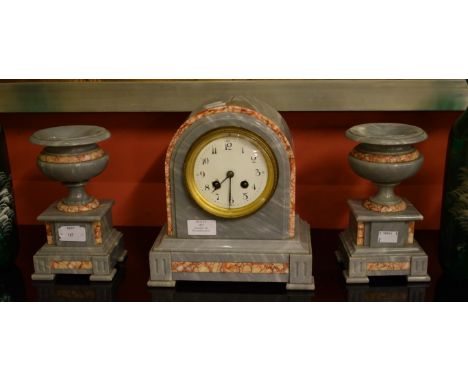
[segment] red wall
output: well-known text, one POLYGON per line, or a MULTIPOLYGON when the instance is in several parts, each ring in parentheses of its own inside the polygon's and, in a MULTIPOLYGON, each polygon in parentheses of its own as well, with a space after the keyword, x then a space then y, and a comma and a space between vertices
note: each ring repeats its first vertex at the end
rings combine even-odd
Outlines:
MULTIPOLYGON (((115 225, 146 226, 160 226, 165 222, 164 163, 165 150, 174 132, 185 119, 189 113, 32 113, 28 114, 0 114, 0 121, 6 132, 16 200, 19 224, 37 224, 35 217, 51 203, 67 194, 65 187, 45 177, 36 167, 35 162, 41 147, 29 143, 28 138, 35 130, 65 124, 95 124, 107 128, 113 136, 101 145, 110 155, 110 162, 105 172, 91 181, 87 188, 88 192, 100 198, 111 198, 117 201, 113 211, 115 225)), ((346 129, 355 124, 370 122, 397 122, 413 124, 422 127, 428 134, 430 139, 418 145, 426 159, 422 169, 416 176, 404 182, 398 189, 399 194, 410 199, 426 218, 416 227, 424 229, 438 229, 446 146, 449 129, 461 112, 282 112, 293 134, 297 164, 297 212, 315 228, 344 228, 347 223, 347 198, 363 198, 373 192, 372 185, 353 173, 347 163, 347 154, 356 143, 343 137, 346 129)))

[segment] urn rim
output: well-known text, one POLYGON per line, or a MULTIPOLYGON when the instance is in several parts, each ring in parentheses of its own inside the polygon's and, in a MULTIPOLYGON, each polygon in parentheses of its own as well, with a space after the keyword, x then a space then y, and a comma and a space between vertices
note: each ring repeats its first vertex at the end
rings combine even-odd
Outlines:
POLYGON ((363 143, 388 146, 403 145, 407 145, 424 141, 427 137, 426 132, 422 129, 413 125, 398 123, 367 123, 353 126, 346 131, 346 137, 355 141, 363 143))
POLYGON ((30 140, 31 143, 44 146, 63 147, 69 147, 85 145, 96 143, 108 139, 111 135, 109 131, 102 127, 94 125, 66 125, 64 126, 59 126, 42 129, 37 131, 31 135, 30 140))

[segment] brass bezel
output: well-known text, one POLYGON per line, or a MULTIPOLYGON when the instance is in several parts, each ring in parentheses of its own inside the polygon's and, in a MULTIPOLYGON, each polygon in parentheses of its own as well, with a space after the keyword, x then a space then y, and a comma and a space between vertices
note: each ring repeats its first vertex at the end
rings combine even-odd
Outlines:
POLYGON ((184 174, 185 184, 190 195, 197 204, 205 211, 216 216, 226 218, 235 218, 247 216, 259 210, 269 199, 273 194, 276 188, 278 177, 278 167, 277 162, 272 150, 263 138, 252 132, 243 128, 233 127, 226 127, 213 130, 199 137, 192 145, 186 156, 184 164, 184 174), (195 161, 201 150, 214 140, 228 136, 232 136, 243 137, 253 142, 262 153, 266 162, 268 172, 268 176, 265 187, 261 194, 252 202, 245 206, 236 208, 229 208, 221 207, 207 200, 199 191, 196 185, 194 174, 195 161))

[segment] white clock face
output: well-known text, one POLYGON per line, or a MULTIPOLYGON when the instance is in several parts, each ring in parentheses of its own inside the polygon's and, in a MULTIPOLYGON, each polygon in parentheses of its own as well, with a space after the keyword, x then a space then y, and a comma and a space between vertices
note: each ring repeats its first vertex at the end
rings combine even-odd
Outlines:
POLYGON ((243 216, 253 212, 261 206, 271 194, 274 188, 276 177, 276 163, 269 148, 259 137, 243 129, 225 128, 210 133, 197 144, 189 157, 189 164, 186 175, 188 180, 189 190, 201 206, 218 216, 231 217, 243 216))

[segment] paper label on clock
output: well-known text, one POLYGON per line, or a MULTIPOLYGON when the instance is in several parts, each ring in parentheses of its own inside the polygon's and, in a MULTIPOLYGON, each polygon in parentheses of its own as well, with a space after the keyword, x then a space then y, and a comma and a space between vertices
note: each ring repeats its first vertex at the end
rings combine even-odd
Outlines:
POLYGON ((58 230, 59 241, 74 242, 85 242, 86 240, 86 234, 85 227, 79 226, 61 226, 58 230))
POLYGON ((216 220, 187 220, 187 224, 188 232, 189 235, 216 235, 216 220))
POLYGON ((398 231, 379 231, 378 234, 378 242, 381 243, 397 243, 398 241, 398 231))

